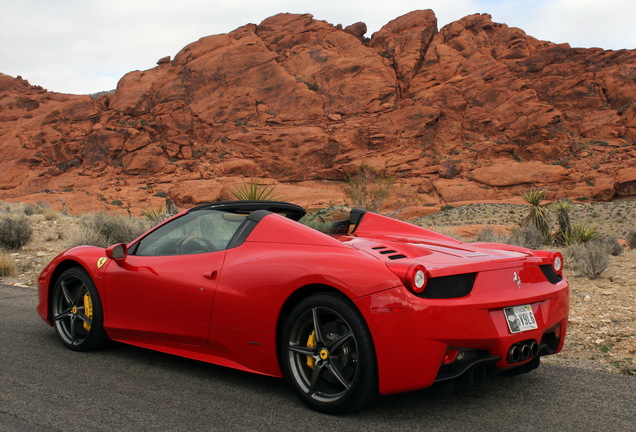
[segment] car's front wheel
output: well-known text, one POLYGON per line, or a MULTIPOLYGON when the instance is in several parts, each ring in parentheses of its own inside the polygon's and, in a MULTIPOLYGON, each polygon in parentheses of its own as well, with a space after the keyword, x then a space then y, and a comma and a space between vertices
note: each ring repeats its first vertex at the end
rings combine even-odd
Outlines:
POLYGON ((293 308, 286 322, 281 341, 281 356, 284 372, 291 385, 307 405, 318 411, 331 414, 338 414, 362 408, 374 400, 378 396, 377 381, 377 363, 372 338, 365 322, 358 310, 343 297, 328 293, 319 293, 306 298, 293 308))
POLYGON ((62 273, 56 282, 53 291, 51 306, 51 315, 55 330, 59 338, 68 348, 78 351, 85 351, 99 348, 105 345, 108 340, 103 328, 103 315, 101 302, 94 284, 89 275, 82 268, 70 268, 62 273))

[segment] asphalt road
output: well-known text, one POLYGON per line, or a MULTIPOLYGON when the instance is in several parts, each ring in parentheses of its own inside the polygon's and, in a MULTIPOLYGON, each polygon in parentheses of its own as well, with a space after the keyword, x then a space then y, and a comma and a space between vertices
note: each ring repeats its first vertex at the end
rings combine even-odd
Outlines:
POLYGON ((494 377, 477 392, 440 394, 427 390, 383 398, 378 405, 369 410, 342 417, 322 415, 306 409, 296 398, 283 380, 259 376, 119 344, 98 352, 78 353, 67 350, 58 341, 52 328, 46 325, 35 312, 37 295, 35 290, 0 285, 0 431, 177 431, 397 431, 415 430, 450 431, 636 431, 636 378, 573 368, 545 365, 532 373, 513 378, 494 377))

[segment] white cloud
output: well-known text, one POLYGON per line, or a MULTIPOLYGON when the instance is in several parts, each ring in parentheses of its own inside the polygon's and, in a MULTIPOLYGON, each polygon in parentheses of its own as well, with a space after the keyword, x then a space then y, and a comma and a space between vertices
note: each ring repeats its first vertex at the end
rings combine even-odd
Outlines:
POLYGON ((345 26, 360 21, 366 22, 370 34, 394 18, 416 9, 434 9, 440 26, 474 13, 490 13, 495 21, 519 27, 534 37, 559 42, 570 42, 572 46, 601 46, 605 48, 636 48, 636 35, 630 22, 636 15, 636 3, 613 0, 541 0, 537 1, 439 0, 322 0, 181 0, 177 2, 162 0, 0 0, 0 72, 14 76, 21 75, 31 82, 55 91, 74 93, 90 93, 115 88, 118 79, 128 71, 153 67, 158 59, 167 55, 173 56, 187 44, 207 35, 228 32, 246 23, 259 23, 266 18, 279 12, 310 13, 318 19, 345 26))

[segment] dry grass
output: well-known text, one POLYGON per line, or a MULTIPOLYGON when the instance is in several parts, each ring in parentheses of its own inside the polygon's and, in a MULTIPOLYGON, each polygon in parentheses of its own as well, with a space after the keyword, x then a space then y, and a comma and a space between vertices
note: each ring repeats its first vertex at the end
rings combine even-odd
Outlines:
POLYGON ((0 277, 16 276, 17 272, 16 265, 10 254, 0 251, 0 277))

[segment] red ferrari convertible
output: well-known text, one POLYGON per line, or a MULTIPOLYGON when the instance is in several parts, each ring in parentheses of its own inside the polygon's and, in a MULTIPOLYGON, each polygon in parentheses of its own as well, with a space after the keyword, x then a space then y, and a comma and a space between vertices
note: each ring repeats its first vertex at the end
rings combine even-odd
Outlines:
POLYGON ((352 209, 349 219, 335 222, 329 235, 298 223, 306 211, 290 203, 263 201, 238 201, 207 204, 182 212, 128 244, 117 244, 106 249, 89 246, 76 247, 59 255, 40 273, 38 314, 54 328, 62 343, 71 349, 81 351, 100 348, 112 340, 251 372, 286 378, 302 400, 312 408, 326 413, 339 413, 364 407, 377 396, 423 388, 439 383, 469 385, 495 372, 526 373, 539 366, 541 356, 558 353, 563 346, 568 320, 569 285, 562 271, 564 258, 557 252, 531 250, 504 244, 465 243, 407 223, 362 210, 352 209))

